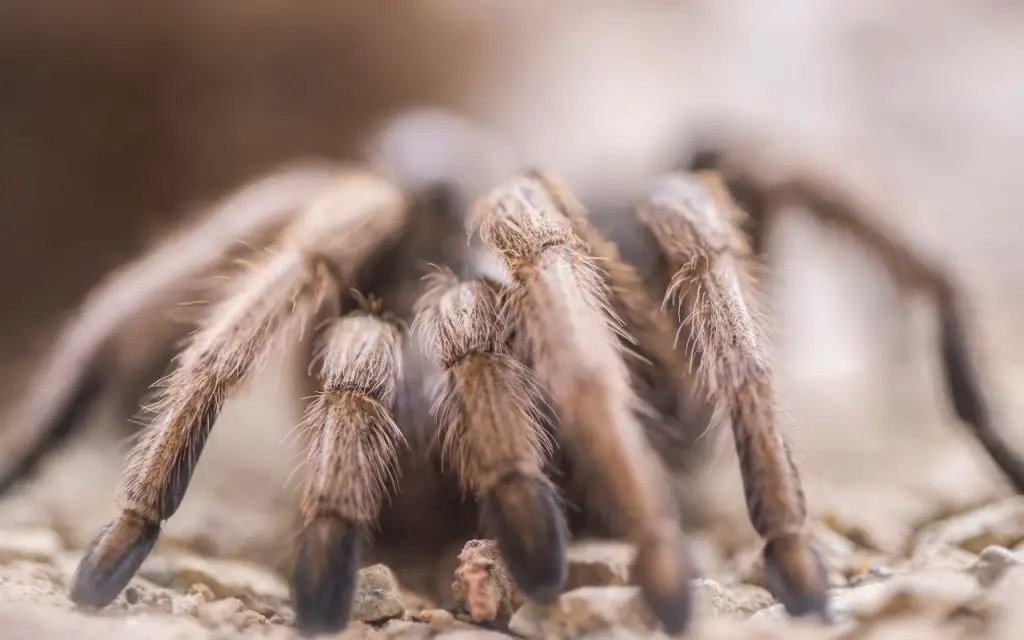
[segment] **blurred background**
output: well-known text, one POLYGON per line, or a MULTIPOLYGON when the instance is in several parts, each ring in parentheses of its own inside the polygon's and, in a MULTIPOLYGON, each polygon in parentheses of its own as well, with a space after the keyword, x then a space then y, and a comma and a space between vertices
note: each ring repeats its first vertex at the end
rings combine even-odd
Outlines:
MULTIPOLYGON (((376 2, 249 0, 245 3, 12 0, 0 4, 0 291, 0 394, 14 399, 59 324, 103 274, 132 256, 164 226, 282 161, 302 156, 350 157, 367 130, 401 107, 438 104, 471 115, 512 137, 537 163, 561 174, 588 203, 629 193, 681 151, 678 144, 710 118, 734 120, 798 149, 813 148, 843 160, 850 176, 891 194, 897 215, 887 220, 925 252, 950 266, 967 288, 997 410, 1018 446, 1023 447, 1024 344, 1016 331, 1024 312, 1019 150, 1024 146, 1024 5, 1004 0, 739 0, 519 3, 490 0, 376 2)), ((1002 482, 948 412, 936 363, 933 317, 926 301, 900 301, 878 267, 859 251, 794 216, 771 239, 779 258, 770 286, 783 391, 812 506, 870 531, 884 545, 897 546, 923 520, 1005 493, 1002 482)), ((169 535, 204 540, 225 555, 254 555, 284 539, 277 512, 290 498, 282 488, 296 460, 278 445, 295 420, 271 371, 246 397, 228 406, 182 510, 168 526, 169 535)), ((0 509, 11 520, 46 522, 85 542, 109 516, 124 453, 118 432, 101 415, 92 435, 48 465, 37 482, 0 509)), ((750 540, 733 453, 722 452, 713 485, 736 546, 750 540)))

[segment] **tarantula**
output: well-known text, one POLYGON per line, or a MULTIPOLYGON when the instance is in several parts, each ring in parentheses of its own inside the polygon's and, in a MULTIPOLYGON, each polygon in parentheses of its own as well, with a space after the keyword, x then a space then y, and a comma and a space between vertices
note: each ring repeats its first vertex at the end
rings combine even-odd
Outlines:
MULTIPOLYGON (((21 414, 22 441, 0 479, 0 492, 12 485, 79 422, 83 411, 105 388, 120 388, 131 410, 162 373, 144 437, 133 452, 121 492, 121 511, 88 547, 73 581, 70 598, 81 606, 101 607, 111 602, 130 580, 181 503, 205 441, 225 399, 249 377, 279 339, 300 347, 317 369, 308 381, 317 389, 302 419, 308 455, 301 507, 302 526, 293 582, 297 627, 306 634, 339 629, 347 623, 363 538, 373 531, 376 544, 416 544, 431 528, 410 518, 407 497, 418 492, 448 525, 440 535, 463 535, 479 525, 497 541, 517 585, 537 601, 550 602, 562 591, 566 537, 583 529, 629 538, 638 548, 633 574, 648 604, 670 634, 684 630, 692 614, 690 580, 694 576, 669 475, 681 472, 700 435, 720 416, 732 423, 751 523, 764 540, 765 580, 793 616, 828 612, 824 562, 809 542, 801 480, 776 426, 773 368, 750 278, 751 247, 746 233, 782 204, 800 198, 877 245, 901 281, 935 288, 943 311, 943 351, 956 408, 1019 488, 1024 487, 1024 467, 991 428, 972 370, 949 282, 886 234, 867 226, 843 193, 802 177, 771 182, 726 154, 698 153, 689 164, 658 178, 632 214, 592 218, 561 181, 540 170, 520 168, 481 189, 439 160, 450 137, 486 137, 463 120, 434 113, 406 115, 387 135, 431 141, 429 159, 375 155, 364 165, 307 164, 291 166, 252 184, 97 289, 62 336, 21 414), (165 319, 170 306, 195 298, 194 282, 241 258, 250 265, 227 282, 174 359, 168 352, 183 330, 165 319), (582 522, 566 513, 563 500, 584 505, 582 522), (729 193, 735 190, 749 210, 737 208, 729 193)), ((478 169, 486 149, 460 153, 478 169)))

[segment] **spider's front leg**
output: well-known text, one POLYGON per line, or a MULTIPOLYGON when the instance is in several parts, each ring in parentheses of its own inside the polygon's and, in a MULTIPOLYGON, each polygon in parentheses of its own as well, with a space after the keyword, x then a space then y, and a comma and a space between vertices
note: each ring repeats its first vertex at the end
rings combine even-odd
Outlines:
POLYGON ((304 422, 308 435, 308 466, 301 507, 303 524, 293 582, 297 629, 304 634, 332 632, 344 627, 349 617, 359 561, 361 539, 377 521, 384 500, 397 483, 397 449, 404 439, 393 417, 395 390, 401 375, 401 338, 398 327, 374 315, 358 312, 333 321, 321 334, 321 391, 309 407, 304 422))
POLYGON ((670 634, 680 632, 692 618, 692 566, 668 489, 667 475, 648 443, 636 416, 637 401, 630 384, 630 375, 621 353, 620 337, 625 331, 610 309, 605 284, 584 242, 573 230, 571 222, 541 178, 527 174, 500 186, 478 202, 476 213, 483 242, 503 259, 512 276, 505 299, 506 322, 523 338, 524 358, 532 365, 556 408, 559 432, 585 477, 596 507, 612 507, 615 524, 623 524, 627 537, 638 546, 634 575, 649 605, 670 634))
POLYGON ((429 287, 417 304, 414 329, 445 374, 434 410, 442 440, 442 452, 445 462, 453 465, 463 487, 475 494, 481 506, 485 533, 495 538, 518 587, 535 600, 548 603, 560 595, 566 575, 565 552, 567 529, 559 496, 543 469, 552 445, 540 419, 540 391, 532 372, 511 355, 500 320, 499 285, 479 279, 460 281, 449 272, 431 275, 429 287))
POLYGON ((174 306, 195 300, 197 283, 240 254, 244 244, 260 246, 267 235, 277 233, 315 194, 337 180, 339 167, 329 162, 305 161, 277 169, 231 194, 134 261, 113 272, 89 293, 72 320, 63 328, 24 399, 17 406, 14 414, 2 421, 9 426, 0 432, 0 497, 35 472, 41 461, 79 432, 85 422, 85 415, 104 394, 112 393, 122 397, 125 421, 135 416, 152 383, 165 372, 173 354, 170 347, 187 332, 169 317, 174 306))
POLYGON ((775 426, 775 392, 770 354, 756 311, 749 299, 749 284, 742 261, 749 249, 730 221, 724 190, 707 176, 674 174, 663 177, 638 209, 638 215, 654 235, 675 272, 667 297, 678 304, 680 320, 689 334, 692 353, 708 397, 726 407, 731 418, 751 523, 766 543, 764 552, 766 579, 771 590, 791 615, 828 614, 827 575, 822 559, 809 543, 806 527, 807 512, 801 482, 788 449, 775 426))
POLYGON ((347 279, 403 228, 409 211, 403 196, 391 183, 375 175, 355 171, 339 174, 336 185, 304 209, 287 229, 280 244, 253 270, 236 280, 224 299, 215 305, 183 351, 173 372, 166 378, 146 436, 135 449, 120 492, 121 513, 110 522, 87 549, 74 577, 70 596, 76 604, 95 607, 108 605, 131 579, 156 542, 162 522, 172 516, 179 507, 211 429, 228 394, 244 382, 269 351, 274 340, 296 326, 306 326, 329 300, 337 299, 338 279, 347 279))

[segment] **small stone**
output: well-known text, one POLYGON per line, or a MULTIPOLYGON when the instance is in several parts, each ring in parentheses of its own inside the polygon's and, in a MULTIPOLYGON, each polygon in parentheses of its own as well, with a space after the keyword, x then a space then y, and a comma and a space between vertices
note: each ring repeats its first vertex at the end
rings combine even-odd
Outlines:
POLYGON ((335 640, 375 640, 382 637, 381 632, 369 625, 359 621, 354 620, 349 622, 344 631, 339 635, 335 636, 335 640))
POLYGON ((413 616, 413 619, 419 622, 427 623, 432 630, 437 631, 446 631, 454 628, 455 620, 453 614, 443 609, 427 609, 419 612, 413 616))
POLYGON ((649 632, 657 628, 657 623, 647 607, 637 587, 629 586, 613 587, 584 587, 563 594, 554 605, 548 607, 529 602, 516 612, 509 623, 509 629, 516 634, 532 638, 575 638, 582 634, 606 631, 614 626, 640 632, 649 632))
POLYGON ((402 616, 405 611, 400 589, 396 578, 389 568, 381 564, 377 564, 365 568, 359 571, 352 607, 352 618, 364 622, 380 622, 402 616))
POLYGON ((630 571, 636 552, 632 545, 620 542, 600 540, 587 540, 572 543, 567 550, 567 577, 564 591, 569 591, 577 588, 591 586, 621 586, 629 584, 630 571))
POLYGON ((415 592, 409 591, 403 588, 401 596, 404 604, 405 604, 406 618, 410 619, 420 612, 425 610, 438 609, 437 603, 415 592))
POLYGON ((203 602, 210 602, 216 599, 216 597, 210 588, 205 583, 195 583, 189 588, 187 593, 197 595, 203 602))
POLYGON ((699 606, 711 615, 738 618, 746 618, 757 612, 774 604, 775 600, 767 590, 753 585, 742 584, 725 587, 714 581, 705 579, 697 579, 694 585, 698 600, 699 606))
POLYGON ((988 546, 1012 547, 1024 540, 1024 497, 1013 497, 965 514, 935 523, 923 529, 917 537, 916 547, 931 547, 940 545, 958 547, 974 554, 979 554, 988 546))
POLYGON ((461 609, 469 614, 471 620, 475 622, 505 621, 526 599, 515 586, 509 574, 496 544, 490 540, 470 540, 458 555, 459 565, 456 570, 452 589, 456 602, 461 609))
POLYGON ((1003 614, 1016 613, 1024 620, 1024 614, 1021 610, 1020 602, 1024 599, 1024 565, 1014 565, 1008 567, 1001 578, 989 588, 984 589, 982 593, 971 605, 989 612, 1003 614))
POLYGON ((295 621, 295 616, 294 609, 288 605, 282 605, 276 608, 277 616, 283 620, 283 624, 288 625, 293 625, 295 621))
POLYGON ((150 592, 148 597, 144 598, 144 602, 162 612, 170 614, 175 614, 175 600, 171 593, 163 589, 157 589, 150 592))
POLYGON ((230 598, 245 594, 253 594, 286 600, 291 596, 288 586, 282 578, 270 571, 251 563, 240 561, 208 559, 184 553, 174 553, 150 557, 139 570, 139 575, 159 585, 180 591, 185 591, 197 583, 205 584, 216 598, 230 598))
POLYGON ((849 585, 852 587, 885 580, 893 576, 894 572, 890 567, 879 564, 870 564, 866 566, 858 567, 848 576, 849 585))
MULTIPOLYGON (((834 510, 820 514, 820 524, 838 536, 849 541, 857 548, 885 554, 890 554, 898 552, 906 536, 906 532, 903 527, 894 523, 885 521, 873 522, 868 526, 857 521, 860 519, 853 513, 842 513, 834 510)), ((815 530, 816 537, 821 535, 819 531, 815 530)))
POLYGON ((63 550, 63 542, 59 535, 50 529, 40 528, 25 528, 21 529, 0 530, 0 564, 8 563, 19 560, 24 560, 49 563, 63 550))
POLYGON ((229 623, 235 615, 243 610, 244 605, 238 598, 227 598, 213 602, 200 604, 197 609, 197 616, 201 623, 210 628, 216 628, 225 623, 229 623))
POLYGON ((171 595, 167 590, 156 586, 141 579, 135 577, 123 593, 126 603, 132 591, 137 596, 139 601, 142 605, 158 606, 160 602, 170 599, 171 595))
POLYGON ((232 620, 236 628, 240 630, 246 630, 255 627, 269 624, 267 618, 255 611, 247 609, 235 615, 232 620))
POLYGON ((836 613, 861 621, 879 620, 913 615, 935 620, 940 619, 977 594, 978 588, 971 576, 959 571, 943 569, 896 576, 886 581, 848 589, 836 590, 832 596, 832 607, 836 613))
POLYGON ((971 570, 982 587, 989 587, 995 584, 1006 572, 1010 568, 1024 564, 1021 557, 1012 551, 1003 547, 989 546, 982 551, 978 560, 971 570))
POLYGON ((977 555, 958 547, 936 542, 919 545, 914 551, 909 559, 896 564, 897 569, 905 573, 913 573, 923 570, 949 569, 959 571, 968 570, 977 563, 978 559, 977 555))
MULTIPOLYGON (((277 616, 280 610, 286 606, 282 603, 278 602, 271 602, 259 597, 246 594, 239 597, 246 608, 252 610, 269 619, 277 616)), ((198 598, 205 598, 205 594, 198 592, 194 595, 198 598)))
POLYGON ((434 633, 428 624, 406 620, 389 620, 379 631, 387 638, 392 638, 404 640, 425 640, 431 637, 434 633))
POLYGON ((125 599, 128 604, 133 605, 139 602, 140 596, 137 588, 133 586, 130 586, 125 589, 124 594, 125 599))
POLYGON ((181 597, 176 597, 171 599, 172 609, 172 613, 176 615, 197 616, 200 605, 204 604, 204 600, 198 594, 191 594, 181 597))
POLYGON ((508 640, 509 636, 501 633, 480 628, 476 628, 471 630, 457 630, 441 634, 433 637, 439 640, 508 640))

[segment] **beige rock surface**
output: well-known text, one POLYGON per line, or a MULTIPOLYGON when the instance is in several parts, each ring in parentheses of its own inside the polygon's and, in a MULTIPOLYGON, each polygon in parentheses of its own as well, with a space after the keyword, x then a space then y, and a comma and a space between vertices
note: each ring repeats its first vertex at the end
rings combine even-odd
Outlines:
MULTIPOLYGON (((565 55, 548 65, 551 48, 538 49, 534 66, 547 72, 514 85, 530 98, 514 104, 507 92, 494 94, 510 120, 524 108, 546 115, 557 104, 568 105, 539 128, 526 117, 514 129, 535 132, 532 148, 578 180, 618 158, 633 138, 662 138, 676 111, 698 99, 657 102, 665 78, 688 78, 687 91, 715 105, 730 103, 826 132, 831 141, 859 140, 884 173, 898 174, 924 213, 919 219, 895 221, 960 270, 982 300, 978 321, 1002 420, 1011 439, 1024 450, 1024 389, 1019 306, 999 306, 1021 264, 1017 228, 1020 119, 1009 116, 1022 83, 1009 81, 1022 22, 1010 6, 986 20, 962 14, 967 3, 854 1, 830 18, 815 0, 780 3, 787 9, 768 19, 757 2, 705 2, 693 21, 661 20, 664 46, 651 45, 674 72, 660 75, 617 66, 622 48, 582 44, 605 17, 570 23, 556 40, 565 55), (598 52, 604 55, 590 83, 605 92, 595 95, 565 79, 587 81, 577 64, 598 52), (569 132, 588 143, 574 150, 556 149, 560 134, 569 132), (861 38, 857 56, 839 52, 861 38), (828 37, 805 34, 826 22, 828 37), (698 49, 715 55, 685 62, 698 49), (799 92, 793 82, 814 76, 799 92), (575 118, 582 101, 593 107, 575 118)), ((947 412, 933 353, 911 340, 914 366, 897 363, 855 374, 804 375, 783 356, 781 389, 793 419, 786 427, 803 474, 817 540, 830 564, 838 621, 835 628, 790 620, 760 587, 757 541, 744 513, 742 487, 727 437, 705 480, 711 512, 706 578, 698 584, 703 606, 692 637, 705 640, 865 638, 871 640, 1018 639, 1024 626, 1024 567, 1024 503, 1013 497, 947 412)), ((295 441, 286 437, 297 418, 285 400, 296 393, 271 372, 230 403, 216 426, 181 509, 170 522, 147 566, 110 608, 93 615, 75 611, 64 596, 82 549, 115 512, 115 487, 125 458, 124 433, 112 428, 109 412, 100 412, 87 436, 45 464, 39 479, 0 502, 0 639, 291 638, 292 611, 283 572, 294 549, 295 441)), ((628 584, 628 547, 580 545, 570 553, 572 588, 553 609, 511 607, 525 633, 588 629, 592 638, 659 637, 628 584)), ((477 626, 401 589, 381 566, 367 575, 358 615, 344 638, 498 638, 501 632, 477 626)), ((805 296, 796 307, 818 331, 780 315, 782 353, 818 349, 814 362, 837 360, 844 341, 812 342, 813 333, 838 334, 840 320, 882 298, 846 287, 842 277, 819 282, 818 295, 835 290, 822 304, 805 296)), ((843 271, 818 258, 834 249, 809 233, 803 245, 817 247, 790 261, 789 271, 810 279, 822 271, 843 271)), ((643 27, 615 40, 634 54, 655 38, 643 27)), ((907 321, 922 344, 932 338, 915 317, 907 321)), ((866 332, 871 340, 881 340, 872 315, 866 332)), ((435 582, 451 585, 450 570, 435 582)))

